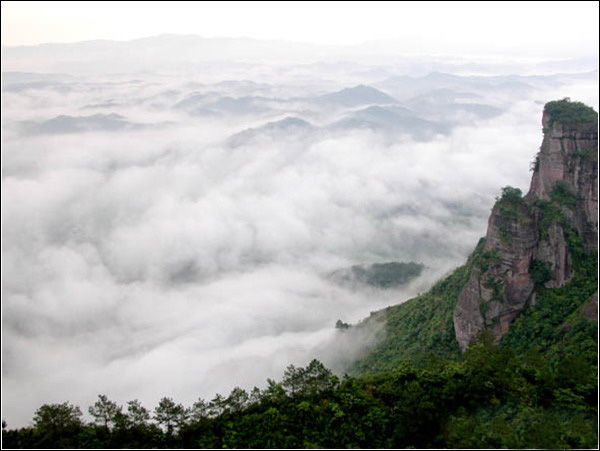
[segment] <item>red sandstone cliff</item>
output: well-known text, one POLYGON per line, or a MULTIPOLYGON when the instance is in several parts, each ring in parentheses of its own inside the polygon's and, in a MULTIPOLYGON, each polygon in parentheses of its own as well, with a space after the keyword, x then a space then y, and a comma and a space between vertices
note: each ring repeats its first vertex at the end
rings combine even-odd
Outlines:
MULTIPOLYGON (((598 170, 597 114, 593 113, 594 120, 560 121, 548 111, 548 104, 545 109, 542 121, 544 136, 541 148, 536 160, 529 193, 521 200, 518 190, 507 188, 492 210, 484 245, 484 264, 473 269, 469 280, 459 296, 453 316, 456 338, 463 351, 482 328, 486 328, 499 340, 508 330, 512 321, 529 305, 535 302, 534 286, 541 281, 548 287, 560 287, 572 277, 572 261, 567 236, 575 233, 582 239, 586 252, 597 251, 598 231, 598 170)), ((589 110, 586 119, 590 119, 589 110)))

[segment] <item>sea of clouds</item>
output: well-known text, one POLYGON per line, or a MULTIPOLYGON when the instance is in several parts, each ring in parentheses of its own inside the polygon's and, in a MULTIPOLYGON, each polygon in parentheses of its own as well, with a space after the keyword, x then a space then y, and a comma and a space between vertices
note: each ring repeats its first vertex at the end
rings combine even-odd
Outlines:
POLYGON ((239 69, 222 72, 171 74, 143 72, 132 75, 3 74, 2 113, 2 236, 3 416, 11 426, 28 425, 37 406, 69 400, 86 410, 101 393, 120 403, 136 398, 151 409, 164 395, 190 406, 199 396, 209 400, 218 392, 226 395, 234 387, 263 387, 267 378, 278 379, 288 364, 305 365, 315 356, 339 372, 372 342, 369 333, 339 332, 334 326, 337 319, 353 324, 380 308, 403 301, 425 290, 437 279, 462 264, 485 230, 489 212, 502 186, 511 185, 528 191, 529 167, 541 142, 541 112, 545 101, 568 96, 597 106, 597 74, 527 78, 445 77, 441 74, 413 79, 381 80, 381 71, 352 66, 352 72, 292 64, 285 66, 244 65, 252 80, 240 78, 239 69), (416 261, 427 266, 422 276, 405 286, 391 290, 339 285, 326 276, 339 268, 392 261, 416 261), (351 90, 360 83, 395 98, 397 105, 381 105, 373 122, 364 122, 364 109, 374 106, 361 90, 351 90), (421 122, 408 122, 427 131, 415 136, 409 127, 397 129, 385 119, 408 105, 421 122), (323 97, 350 88, 339 97, 323 97), (474 109, 463 104, 484 105, 474 109))

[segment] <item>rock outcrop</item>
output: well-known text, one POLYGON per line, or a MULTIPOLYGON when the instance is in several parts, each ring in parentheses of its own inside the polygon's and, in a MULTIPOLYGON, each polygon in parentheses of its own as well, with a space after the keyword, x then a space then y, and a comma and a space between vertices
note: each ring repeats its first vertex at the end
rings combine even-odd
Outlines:
POLYGON ((577 204, 571 202, 571 209, 563 209, 570 225, 575 228, 583 240, 587 251, 597 250, 598 228, 598 173, 597 169, 598 155, 598 121, 594 121, 564 124, 552 119, 551 115, 546 111, 543 116, 542 122, 544 133, 544 137, 527 197, 531 200, 539 199, 549 201, 561 195, 556 193, 557 183, 577 200, 577 204))
POLYGON ((481 329, 488 329, 498 341, 508 330, 512 321, 529 305, 535 302, 535 284, 544 284, 547 288, 560 287, 572 277, 573 267, 571 246, 574 240, 580 240, 586 253, 597 251, 598 231, 598 170, 597 113, 585 105, 565 100, 547 103, 542 120, 544 135, 542 145, 534 163, 532 180, 528 194, 523 198, 519 189, 504 187, 502 196, 493 207, 483 249, 467 283, 459 295, 453 317, 456 337, 461 349, 465 350, 481 329))

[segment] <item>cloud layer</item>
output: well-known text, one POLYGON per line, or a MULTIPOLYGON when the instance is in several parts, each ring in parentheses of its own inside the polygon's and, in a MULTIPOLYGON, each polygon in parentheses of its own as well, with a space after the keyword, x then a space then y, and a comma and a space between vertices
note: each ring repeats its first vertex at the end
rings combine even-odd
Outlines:
MULTIPOLYGON (((564 79, 553 93, 535 86, 524 96, 497 90, 478 100, 500 111, 493 118, 467 114, 443 124, 449 132, 418 140, 405 133, 390 135, 376 127, 351 126, 339 130, 327 126, 369 104, 321 107, 315 99, 327 93, 319 66, 301 81, 294 74, 307 67, 290 68, 285 77, 278 68, 258 85, 247 81, 218 83, 198 77, 108 76, 31 85, 22 79, 6 85, 3 97, 3 417, 12 425, 26 425, 40 404, 68 400, 85 407, 101 392, 121 403, 136 398, 152 408, 161 396, 172 396, 185 403, 227 392, 237 385, 248 388, 279 376, 289 363, 303 365, 315 356, 337 369, 369 343, 370 336, 342 336, 334 328, 336 319, 354 323, 374 310, 405 299, 425 289, 436 278, 462 262, 484 231, 489 210, 501 187, 509 184, 527 190, 528 167, 541 141, 540 119, 543 102, 569 89, 564 79), (402 289, 383 291, 368 287, 351 288, 336 285, 324 275, 357 264, 414 260, 428 266, 423 276, 402 289), (121 129, 66 129, 33 133, 21 123, 45 123, 60 115, 74 119, 112 113, 140 127, 121 129), (177 109, 181 100, 211 93, 210 114, 177 109), (315 125, 281 133, 263 125, 294 116, 315 125), (236 110, 237 99, 261 95, 270 97, 260 110, 236 110), (232 146, 230 137, 251 128, 260 131, 232 146)), ((571 91, 597 97, 585 83, 580 80, 571 91)), ((487 92, 483 85, 474 94, 487 92)))

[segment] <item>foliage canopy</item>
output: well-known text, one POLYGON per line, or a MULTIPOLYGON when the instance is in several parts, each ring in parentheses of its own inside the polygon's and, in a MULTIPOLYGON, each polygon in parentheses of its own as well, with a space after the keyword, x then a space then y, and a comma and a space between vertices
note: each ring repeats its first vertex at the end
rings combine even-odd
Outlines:
POLYGON ((581 102, 571 101, 570 98, 565 98, 561 100, 553 101, 547 103, 544 108, 544 112, 550 116, 551 123, 558 122, 565 124, 572 124, 597 121, 597 111, 581 102))

